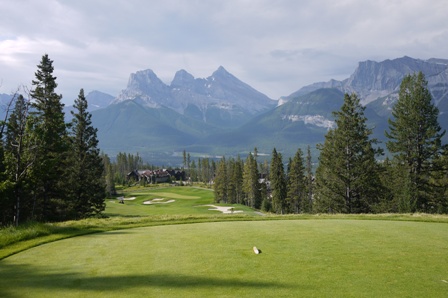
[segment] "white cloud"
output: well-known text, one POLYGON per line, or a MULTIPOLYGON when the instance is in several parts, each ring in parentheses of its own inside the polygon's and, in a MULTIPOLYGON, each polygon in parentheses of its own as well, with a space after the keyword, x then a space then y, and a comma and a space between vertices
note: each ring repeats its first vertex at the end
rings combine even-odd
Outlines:
POLYGON ((59 82, 58 92, 63 94, 67 102, 76 97, 80 87, 88 91, 95 89, 115 95, 125 87, 130 73, 150 67, 164 82, 169 82, 176 71, 183 68, 196 77, 207 77, 221 65, 240 79, 272 98, 290 94, 305 85, 318 81, 346 78, 351 74, 359 61, 391 59, 406 55, 423 59, 434 57, 445 58, 448 41, 448 19, 445 15, 447 0, 418 1, 381 0, 377 1, 337 0, 298 1, 294 0, 275 1, 199 0, 194 1, 96 0, 44 0, 26 1, 2 0, 2 17, 0 21, 0 92, 8 93, 20 84, 30 84, 41 57, 45 52, 54 60, 55 72, 59 82))

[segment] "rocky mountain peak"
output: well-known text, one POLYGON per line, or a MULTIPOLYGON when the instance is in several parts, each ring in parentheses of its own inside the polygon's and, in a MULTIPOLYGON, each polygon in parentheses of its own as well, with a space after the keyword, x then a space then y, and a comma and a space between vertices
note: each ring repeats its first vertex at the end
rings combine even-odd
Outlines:
POLYGON ((335 88, 343 92, 351 93, 356 92, 364 105, 380 98, 390 97, 388 99, 393 101, 400 86, 401 82, 405 75, 411 74, 422 71, 428 81, 428 86, 432 92, 435 101, 438 102, 442 99, 440 96, 446 96, 440 92, 436 93, 434 87, 439 86, 441 82, 445 82, 448 75, 448 60, 444 59, 436 59, 434 58, 427 60, 416 59, 406 56, 400 58, 378 62, 370 60, 359 62, 358 66, 350 77, 342 81, 338 81, 332 80, 328 82, 321 82, 306 86, 286 97, 282 97, 282 102, 286 102, 301 95, 323 88, 335 88))
POLYGON ((446 65, 434 63, 418 59, 414 59, 405 55, 404 57, 391 60, 387 60, 380 62, 368 61, 360 62, 357 68, 348 80, 347 84, 356 91, 363 90, 384 90, 393 91, 398 89, 404 76, 410 74, 420 71, 424 73, 427 78, 438 74, 444 71, 447 67, 446 65))
POLYGON ((214 122, 220 125, 227 122, 234 126, 240 124, 249 117, 275 106, 276 102, 241 81, 227 71, 224 67, 220 66, 211 76, 205 79, 196 78, 185 70, 177 71, 170 85, 164 84, 152 70, 148 69, 131 74, 129 80, 127 88, 120 93, 114 103, 131 100, 144 106, 154 108, 165 107, 184 115, 190 115, 194 118, 206 122, 214 122))
POLYGON ((165 101, 169 93, 169 89, 157 76, 150 68, 146 70, 141 70, 131 74, 129 78, 127 88, 121 91, 121 92, 118 96, 113 103, 116 103, 127 100, 133 100, 137 99, 142 102, 148 105, 153 106, 157 106, 158 102, 153 100, 153 98, 160 98, 165 101))
POLYGON ((194 80, 195 80, 194 76, 182 69, 178 71, 177 71, 172 82, 171 83, 171 87, 189 86, 190 85, 194 84, 194 80))

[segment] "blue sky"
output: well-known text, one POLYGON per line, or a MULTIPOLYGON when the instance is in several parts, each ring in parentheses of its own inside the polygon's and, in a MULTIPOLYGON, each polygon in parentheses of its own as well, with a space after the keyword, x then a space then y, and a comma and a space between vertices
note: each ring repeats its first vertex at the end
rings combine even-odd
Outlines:
POLYGON ((379 61, 406 56, 422 59, 447 58, 448 40, 448 0, 408 0, 404 1, 390 0, 315 0, 311 1, 291 0, 218 0, 75 0, 2 0, 0 6, 0 93, 12 93, 22 84, 29 88, 42 55, 48 53, 54 64, 58 85, 57 92, 62 94, 66 103, 72 103, 82 87, 86 92, 97 90, 116 96, 126 86, 130 73, 150 68, 166 83, 170 83, 177 70, 184 69, 197 78, 208 77, 221 65, 241 80, 275 100, 313 82, 348 78, 360 61, 371 60, 379 61))

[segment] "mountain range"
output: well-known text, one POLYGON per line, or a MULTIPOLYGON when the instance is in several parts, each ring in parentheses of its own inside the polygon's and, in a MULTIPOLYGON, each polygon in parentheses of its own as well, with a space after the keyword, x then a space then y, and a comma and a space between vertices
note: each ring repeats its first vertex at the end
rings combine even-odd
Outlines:
POLYGON ((398 98, 399 87, 404 76, 421 70, 425 74, 432 97, 440 112, 439 122, 444 129, 448 129, 448 119, 445 115, 448 111, 448 59, 434 59, 423 60, 406 57, 378 62, 372 61, 360 62, 350 77, 340 81, 336 80, 315 83, 301 88, 289 95, 273 100, 238 79, 221 66, 208 78, 196 78, 184 70, 179 70, 169 85, 162 82, 151 69, 143 70, 131 74, 126 88, 115 97, 98 91, 90 92, 87 96, 94 126, 98 129, 101 150, 112 156, 119 152, 137 153, 150 163, 168 165, 181 163, 183 149, 189 152, 193 158, 203 156, 244 156, 256 146, 260 155, 269 155, 274 147, 287 158, 294 155, 298 148, 305 150, 309 144, 314 152, 316 143, 322 143, 327 130, 335 126, 332 112, 340 109, 343 102, 344 93, 356 93, 366 107, 365 114, 368 119, 368 125, 374 129, 374 137, 385 143, 384 131, 388 128, 387 118, 391 117, 392 108, 398 98))

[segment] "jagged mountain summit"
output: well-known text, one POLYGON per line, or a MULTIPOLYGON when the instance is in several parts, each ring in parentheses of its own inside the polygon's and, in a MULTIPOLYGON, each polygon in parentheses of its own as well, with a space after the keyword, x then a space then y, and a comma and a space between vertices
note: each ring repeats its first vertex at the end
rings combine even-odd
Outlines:
POLYGON ((112 155, 120 151, 137 152, 151 160, 164 160, 167 165, 175 158, 176 153, 186 150, 196 156, 244 155, 255 147, 262 153, 269 154, 274 147, 286 157, 294 155, 298 148, 305 150, 309 144, 313 149, 317 143, 323 143, 325 134, 335 125, 332 112, 340 109, 343 102, 344 93, 356 92, 366 106, 365 112, 369 127, 374 128, 374 137, 385 143, 384 131, 388 128, 387 120, 391 115, 391 110, 398 97, 399 87, 404 76, 411 73, 422 71, 426 77, 429 89, 440 112, 439 122, 444 129, 448 129, 448 118, 443 115, 448 112, 448 59, 435 59, 423 60, 403 57, 380 62, 370 61, 361 62, 350 77, 341 81, 333 80, 313 84, 302 88, 290 95, 280 99, 284 103, 280 105, 236 78, 221 67, 207 78, 196 78, 184 70, 178 71, 169 85, 165 84, 150 70, 140 71, 130 75, 128 85, 107 109, 100 109, 92 112, 94 124, 98 129, 101 149, 112 155))
POLYGON ((323 88, 335 88, 345 93, 349 93, 356 92, 361 99, 363 104, 368 104, 378 99, 382 98, 385 102, 393 102, 397 99, 399 87, 404 76, 410 74, 422 71, 428 81, 428 86, 431 92, 436 105, 443 101, 448 99, 448 94, 446 91, 448 88, 448 59, 439 59, 433 58, 426 60, 415 59, 410 57, 404 56, 405 57, 379 62, 371 61, 371 60, 359 62, 358 66, 352 75, 348 78, 342 81, 332 80, 325 82, 320 82, 309 85, 302 88, 288 96, 281 98, 282 102, 286 102, 291 99, 311 92, 323 88))
POLYGON ((238 79, 221 66, 208 78, 196 78, 185 70, 179 70, 175 75, 170 85, 163 83, 152 70, 148 69, 131 74, 126 88, 118 96, 112 104, 116 104, 131 100, 143 106, 150 108, 158 108, 163 107, 171 109, 182 115, 213 125, 232 127, 237 127, 255 115, 266 111, 275 106, 276 102, 238 79))

